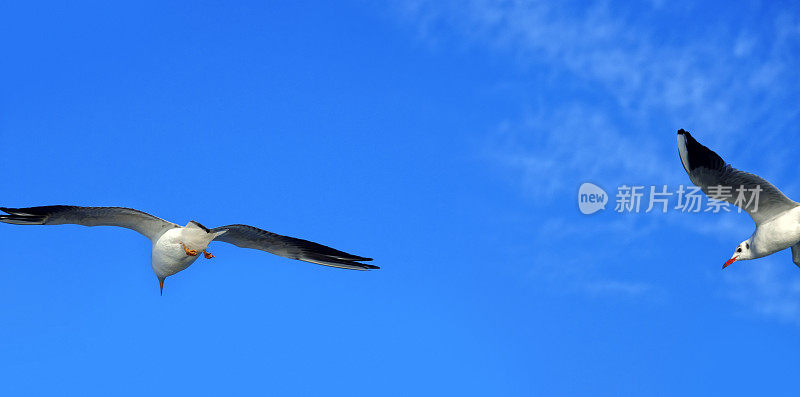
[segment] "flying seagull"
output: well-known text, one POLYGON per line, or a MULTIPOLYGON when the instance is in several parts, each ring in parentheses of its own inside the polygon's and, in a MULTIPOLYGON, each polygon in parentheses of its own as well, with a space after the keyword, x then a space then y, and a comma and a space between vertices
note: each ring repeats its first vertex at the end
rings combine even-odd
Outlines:
POLYGON ((724 263, 723 269, 738 260, 746 260, 760 258, 791 247, 793 261, 800 268, 800 204, 788 198, 774 186, 759 176, 735 169, 714 152, 696 141, 689 132, 680 129, 677 134, 678 147, 681 161, 693 184, 699 187, 709 197, 726 201, 739 207, 750 215, 756 224, 756 230, 748 239, 739 244, 731 258, 724 263))
POLYGON ((0 222, 21 225, 49 225, 72 224, 87 226, 116 226, 134 230, 148 238, 152 242, 151 265, 159 281, 160 290, 163 295, 163 284, 166 277, 173 275, 187 268, 198 258, 198 253, 202 252, 206 260, 215 257, 205 250, 213 240, 225 242, 244 248, 257 249, 281 256, 327 266, 356 270, 380 269, 376 266, 362 263, 373 259, 349 254, 317 243, 276 234, 249 225, 235 224, 210 229, 193 220, 183 227, 138 210, 121 207, 86 207, 57 205, 22 208, 0 208, 6 215, 0 215, 0 222))

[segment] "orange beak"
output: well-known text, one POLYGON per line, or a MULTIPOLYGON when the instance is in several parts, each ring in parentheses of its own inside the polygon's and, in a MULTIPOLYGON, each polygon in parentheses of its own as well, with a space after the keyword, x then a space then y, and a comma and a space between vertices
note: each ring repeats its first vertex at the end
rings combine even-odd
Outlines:
POLYGON ((724 264, 722 268, 724 269, 725 268, 734 262, 738 259, 738 256, 734 256, 726 262, 724 264))
POLYGON ((160 294, 163 295, 163 289, 164 279, 160 278, 159 277, 160 290, 160 294))

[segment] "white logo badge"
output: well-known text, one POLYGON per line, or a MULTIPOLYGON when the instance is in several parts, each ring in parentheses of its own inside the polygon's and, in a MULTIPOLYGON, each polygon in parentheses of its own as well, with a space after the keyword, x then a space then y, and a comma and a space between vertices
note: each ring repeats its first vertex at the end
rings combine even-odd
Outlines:
POLYGON ((604 209, 608 201, 608 195, 603 189, 596 185, 587 182, 582 184, 579 189, 578 196, 578 203, 580 211, 584 214, 591 214, 604 209))

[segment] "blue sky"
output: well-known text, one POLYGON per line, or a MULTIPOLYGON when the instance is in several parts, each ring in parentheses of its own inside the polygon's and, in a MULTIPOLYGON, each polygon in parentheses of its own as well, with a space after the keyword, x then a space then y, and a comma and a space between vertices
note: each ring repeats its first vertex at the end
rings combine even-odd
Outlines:
POLYGON ((579 184, 590 181, 612 192, 621 184, 676 186, 689 183, 677 156, 674 131, 684 127, 735 166, 762 175, 797 200, 800 189, 792 164, 800 148, 791 139, 800 132, 800 8, 790 2, 613 2, 395 1, 192 3, 137 2, 130 4, 48 2, 0 5, 0 34, 4 37, 0 102, 0 157, 2 206, 57 204, 131 206, 182 224, 193 219, 209 226, 246 223, 375 258, 381 271, 355 272, 326 268, 215 242, 209 250, 217 256, 166 280, 164 297, 149 266, 149 242, 132 231, 109 228, 0 226, 4 254, 0 274, 0 388, 3 394, 140 395, 208 394, 329 395, 791 395, 795 388, 800 314, 800 275, 788 252, 719 270, 722 263, 754 229, 745 214, 619 214, 609 210, 588 216, 579 213, 575 198, 579 184))

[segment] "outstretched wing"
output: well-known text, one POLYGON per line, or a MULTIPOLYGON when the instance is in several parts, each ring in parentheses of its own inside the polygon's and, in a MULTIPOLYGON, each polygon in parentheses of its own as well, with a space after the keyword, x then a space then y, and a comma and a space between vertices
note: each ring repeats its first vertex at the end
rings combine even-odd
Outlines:
POLYGON ((240 247, 260 250, 284 257, 333 267, 356 270, 364 270, 379 269, 378 266, 360 263, 358 261, 369 261, 373 259, 353 255, 319 244, 305 240, 280 235, 247 225, 236 224, 213 228, 210 233, 224 233, 217 236, 215 240, 229 243, 240 247))
POLYGON ((9 215, 0 215, 0 222, 23 225, 49 225, 74 224, 88 226, 116 226, 131 229, 147 237, 154 242, 166 231, 180 226, 138 210, 120 207, 86 207, 57 205, 55 206, 45 206, 22 208, 10 208, 0 207, 0 209, 9 215))
POLYGON ((735 169, 714 152, 698 142, 687 131, 680 129, 677 136, 679 152, 682 163, 692 182, 710 197, 723 200, 738 206, 747 212, 758 225, 800 205, 787 197, 774 186, 759 176, 735 169), (739 200, 739 189, 742 193, 743 197, 739 200))

